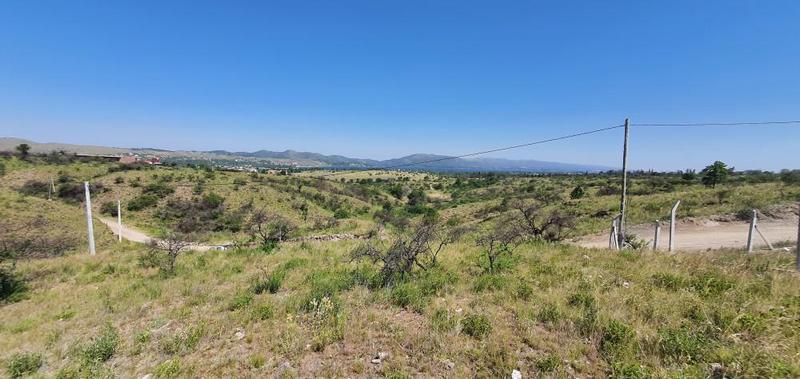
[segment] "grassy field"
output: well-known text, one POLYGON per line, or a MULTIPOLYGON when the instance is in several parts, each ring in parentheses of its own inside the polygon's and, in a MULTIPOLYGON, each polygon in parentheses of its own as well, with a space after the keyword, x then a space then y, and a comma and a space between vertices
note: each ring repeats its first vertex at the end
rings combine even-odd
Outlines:
MULTIPOLYGON (((510 200, 554 197, 543 210, 566 210, 577 215, 574 235, 605 229, 617 208, 613 175, 526 176, 356 173, 334 180, 313 180, 314 173, 286 175, 236 173, 181 167, 121 171, 116 164, 74 161, 56 164, 3 159, 5 171, 0 188, 0 215, 8 231, 15 225, 37 225, 34 234, 62 244, 65 250, 16 260, 12 270, 25 286, 0 302, 0 360, 5 375, 68 378, 97 377, 327 377, 508 377, 516 369, 526 377, 621 377, 625 378, 730 377, 800 377, 800 276, 793 269, 794 255, 784 252, 748 254, 732 251, 668 255, 641 251, 615 252, 530 240, 503 254, 489 270, 483 233, 515 211, 510 200), (415 267, 396 281, 386 282, 379 263, 353 257, 365 241, 284 242, 271 249, 247 248, 208 252, 182 252, 173 271, 153 266, 149 247, 127 242, 117 243, 112 233, 97 222, 98 255, 85 254, 85 222, 76 185, 86 180, 95 185, 95 213, 101 215, 104 203, 122 200, 126 222, 154 234, 181 226, 176 210, 198 217, 205 241, 244 239, 249 211, 265 208, 295 223, 294 237, 344 232, 361 234, 383 225, 382 239, 372 241, 384 247, 409 234, 424 219, 438 218, 448 228, 475 227, 455 242, 445 246, 434 264, 415 267), (126 206, 150 194, 155 203, 129 212, 126 206), (57 185, 54 200, 48 201, 40 183, 48 183, 52 177, 57 185), (577 185, 584 189, 584 197, 569 196, 577 185), (213 211, 192 207, 213 202, 213 211)), ((632 178, 631 223, 662 217, 675 199, 684 201, 683 216, 697 217, 736 213, 749 208, 767 208, 798 200, 799 187, 776 180, 756 180, 754 175, 736 175, 726 184, 713 189, 677 175, 659 176, 643 173, 632 178)))

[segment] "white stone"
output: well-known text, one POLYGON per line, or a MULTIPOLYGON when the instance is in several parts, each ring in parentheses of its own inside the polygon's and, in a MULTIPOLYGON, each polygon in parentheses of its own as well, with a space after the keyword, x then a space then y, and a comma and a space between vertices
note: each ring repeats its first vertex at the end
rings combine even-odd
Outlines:
POLYGON ((513 379, 522 379, 522 373, 518 370, 514 369, 512 372, 511 377, 513 379))

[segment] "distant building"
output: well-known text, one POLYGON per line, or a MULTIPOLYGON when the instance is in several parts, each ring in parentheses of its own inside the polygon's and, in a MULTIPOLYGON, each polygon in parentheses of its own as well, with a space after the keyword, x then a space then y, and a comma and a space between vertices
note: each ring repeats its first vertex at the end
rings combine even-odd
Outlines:
POLYGON ((161 158, 156 156, 146 158, 142 158, 137 155, 127 155, 129 156, 124 156, 119 159, 118 163, 126 165, 130 164, 141 163, 153 165, 161 165, 161 158))
POLYGON ((120 158, 118 162, 121 164, 134 164, 140 161, 138 156, 124 156, 120 158))

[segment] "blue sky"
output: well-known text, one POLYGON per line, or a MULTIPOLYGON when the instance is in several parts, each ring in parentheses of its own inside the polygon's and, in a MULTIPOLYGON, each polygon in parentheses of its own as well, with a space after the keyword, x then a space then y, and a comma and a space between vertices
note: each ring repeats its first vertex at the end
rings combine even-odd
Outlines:
MULTIPOLYGON (((459 154, 618 124, 627 116, 635 122, 746 121, 800 119, 800 1, 573 1, 569 2, 507 1, 254 1, 250 2, 160 1, 6 1, 0 2, 0 135, 28 138, 36 141, 180 149, 277 150, 289 149, 383 159, 413 153, 459 154)), ((675 169, 699 168, 718 158, 738 168, 800 168, 800 127, 760 128, 633 129, 629 159, 633 168, 675 169)), ((619 130, 610 133, 500 153, 495 156, 619 166, 621 137, 619 130)))

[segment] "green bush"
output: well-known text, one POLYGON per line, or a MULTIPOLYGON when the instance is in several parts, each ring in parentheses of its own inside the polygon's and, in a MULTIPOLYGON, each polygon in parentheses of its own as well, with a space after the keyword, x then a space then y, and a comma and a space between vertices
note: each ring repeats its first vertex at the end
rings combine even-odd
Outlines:
POLYGON ((252 291, 256 294, 260 294, 266 292, 273 294, 277 293, 284 279, 286 274, 286 270, 278 270, 273 272, 264 279, 256 282, 253 286, 252 291))
POLYGON ((274 307, 270 304, 262 304, 254 308, 253 313, 255 319, 264 321, 270 319, 274 316, 274 307))
POLYGON ((462 332, 474 338, 481 338, 489 334, 492 330, 492 326, 490 320, 485 315, 473 314, 467 314, 461 322, 462 326, 462 332))
POLYGON ((664 328, 659 331, 659 338, 658 345, 659 353, 667 360, 672 362, 689 363, 699 362, 702 358, 709 341, 706 337, 699 333, 684 327, 682 328, 664 328))
POLYGON ((153 195, 157 197, 162 198, 171 194, 174 193, 175 189, 166 185, 165 183, 151 183, 143 188, 142 193, 145 194, 153 195))
POLYGON ((554 372, 559 366, 561 362, 560 358, 556 355, 550 354, 546 356, 537 360, 535 364, 538 370, 544 373, 554 372))
POLYGON ((103 362, 112 357, 116 350, 119 339, 117 332, 112 327, 106 327, 100 335, 92 339, 88 345, 83 350, 83 359, 90 362, 103 362))
POLYGON ((129 202, 127 206, 127 210, 132 211, 138 211, 155 206, 159 202, 159 197, 154 195, 147 194, 141 195, 133 199, 129 202))
POLYGON ((537 318, 538 320, 543 323, 555 324, 563 317, 560 311, 556 305, 552 304, 545 304, 539 312, 538 311, 537 318))
POLYGON ((16 378, 35 373, 43 365, 41 354, 29 352, 23 352, 13 355, 6 365, 6 371, 10 378, 16 378))
POLYGON ((100 210, 101 214, 104 214, 109 216, 116 217, 117 215, 117 203, 112 201, 108 201, 101 204, 100 210))
POLYGON ((233 298, 228 306, 228 310, 231 311, 239 310, 247 307, 253 300, 253 295, 249 293, 245 292, 238 292, 233 298))

